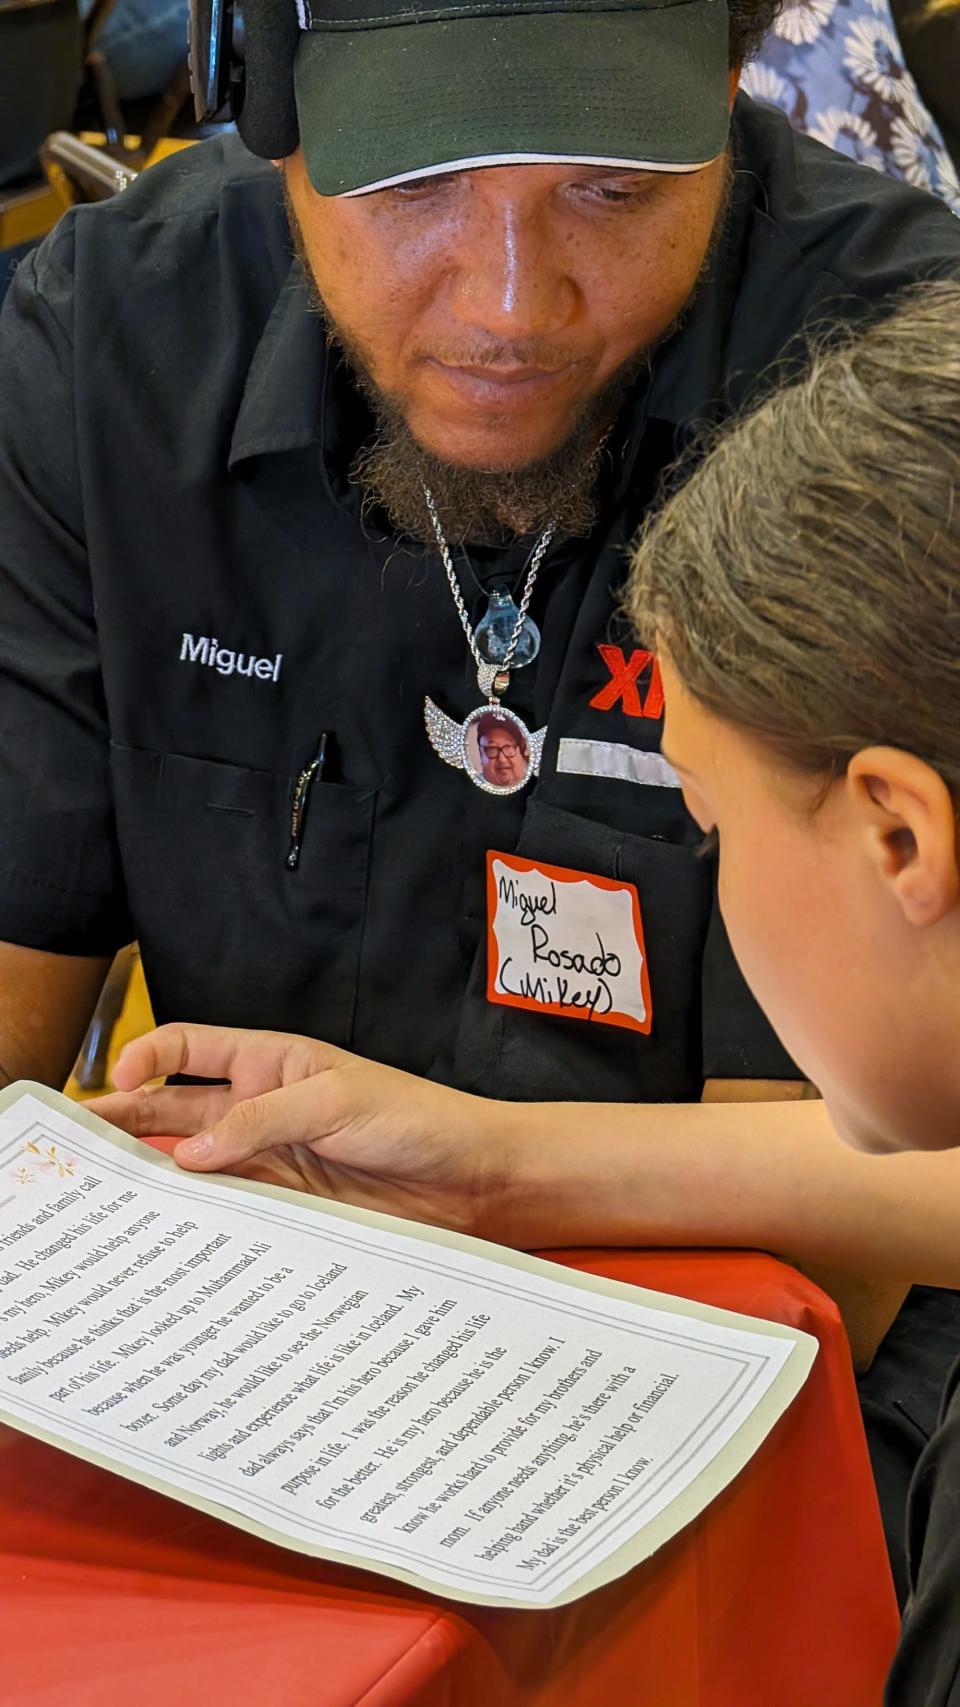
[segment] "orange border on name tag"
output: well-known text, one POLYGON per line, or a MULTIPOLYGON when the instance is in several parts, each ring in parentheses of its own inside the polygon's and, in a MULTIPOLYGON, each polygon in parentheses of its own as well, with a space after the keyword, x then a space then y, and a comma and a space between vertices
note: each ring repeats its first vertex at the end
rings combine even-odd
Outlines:
POLYGON ((611 1025, 649 1035, 652 1029, 653 1013, 647 956, 639 898, 636 887, 632 884, 569 868, 564 868, 494 850, 487 850, 487 998, 490 1003, 599 1024, 611 1025), (500 968, 498 943, 493 927, 498 901, 494 861, 498 861, 520 875, 535 872, 559 884, 585 881, 601 891, 630 894, 632 906, 632 923, 641 959, 640 992, 646 1016, 643 1022, 624 1012, 594 1013, 566 1004, 540 1002, 531 997, 511 994, 495 989, 500 968))

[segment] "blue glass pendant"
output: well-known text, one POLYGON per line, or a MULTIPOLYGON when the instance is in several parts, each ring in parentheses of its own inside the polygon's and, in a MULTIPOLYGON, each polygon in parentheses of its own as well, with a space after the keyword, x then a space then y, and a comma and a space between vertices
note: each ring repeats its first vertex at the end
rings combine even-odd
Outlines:
MULTIPOLYGON (((476 647, 482 658, 490 664, 499 664, 506 656, 519 616, 519 609, 506 586, 495 584, 491 589, 487 611, 476 625, 474 632, 476 647)), ((540 630, 528 614, 524 620, 510 668, 518 669, 530 664, 538 655, 541 643, 540 630)))

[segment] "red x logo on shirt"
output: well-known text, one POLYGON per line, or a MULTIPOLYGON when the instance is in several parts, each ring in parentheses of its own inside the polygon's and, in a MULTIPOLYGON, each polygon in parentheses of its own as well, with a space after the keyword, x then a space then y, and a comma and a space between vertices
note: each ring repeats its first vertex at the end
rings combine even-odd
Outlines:
POLYGON ((609 671, 610 679, 590 700, 590 706, 600 711, 608 711, 622 701, 624 715, 657 719, 663 714, 664 694, 659 665, 653 653, 646 649, 635 648, 629 660, 625 659, 624 653, 620 647, 600 643, 598 649, 609 671), (640 676, 647 666, 651 666, 650 675, 642 703, 637 683, 640 676))

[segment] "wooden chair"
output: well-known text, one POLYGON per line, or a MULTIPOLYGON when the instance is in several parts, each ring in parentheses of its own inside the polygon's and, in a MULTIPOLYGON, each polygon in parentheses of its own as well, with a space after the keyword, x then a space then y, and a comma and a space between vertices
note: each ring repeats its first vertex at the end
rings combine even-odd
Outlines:
MULTIPOLYGON (((65 208, 76 202, 105 199, 126 187, 144 166, 191 139, 174 142, 169 136, 190 98, 189 73, 186 58, 161 96, 144 110, 140 131, 130 133, 108 62, 98 46, 99 37, 118 0, 96 0, 84 23, 80 45, 81 112, 89 115, 95 128, 86 131, 54 130, 40 146, 38 162, 44 173, 36 182, 0 192, 0 251, 39 241, 53 226, 65 208)), ((57 7, 61 0, 0 0, 0 27, 5 13, 57 7)))
POLYGON ((130 985, 139 960, 137 945, 131 945, 118 953, 108 974, 74 1069, 69 1089, 82 1095, 102 1090, 106 1082, 108 1057, 116 1026, 124 1007, 130 985))
POLYGON ((37 170, 34 179, 29 177, 31 153, 39 146, 44 128, 71 118, 81 78, 85 44, 75 0, 0 0, 0 55, 6 71, 0 121, 0 167, 14 180, 9 187, 0 188, 0 251, 37 241, 52 227, 61 210, 55 194, 37 170))

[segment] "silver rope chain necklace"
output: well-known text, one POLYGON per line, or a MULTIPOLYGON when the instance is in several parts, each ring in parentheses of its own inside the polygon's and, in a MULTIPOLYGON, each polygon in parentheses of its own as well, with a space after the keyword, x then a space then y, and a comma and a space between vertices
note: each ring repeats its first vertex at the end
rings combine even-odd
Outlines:
POLYGON ((487 702, 468 714, 461 724, 446 715, 428 695, 424 702, 424 720, 429 740, 440 758, 453 767, 464 770, 473 784, 485 792, 502 796, 519 792, 539 770, 546 728, 531 733, 517 715, 502 708, 500 701, 508 690, 517 649, 528 622, 528 612, 538 573, 556 531, 556 522, 551 522, 541 535, 532 553, 514 625, 502 656, 490 663, 480 652, 432 494, 424 482, 425 501, 458 616, 477 669, 478 689, 487 702))

